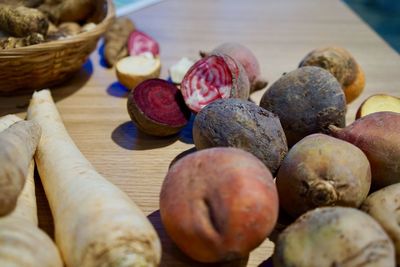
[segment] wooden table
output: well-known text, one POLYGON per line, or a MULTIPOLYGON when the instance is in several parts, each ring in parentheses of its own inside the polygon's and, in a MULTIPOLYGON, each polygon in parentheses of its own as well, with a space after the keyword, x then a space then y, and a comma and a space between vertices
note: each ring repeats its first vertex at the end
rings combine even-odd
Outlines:
MULTIPOLYGON (((314 48, 330 44, 340 45, 351 51, 366 73, 367 85, 363 94, 353 103, 348 106, 347 122, 354 120, 356 109, 365 98, 374 93, 382 92, 400 96, 400 56, 392 49, 340 1, 326 0, 253 0, 249 1, 233 0, 167 0, 159 4, 145 9, 131 15, 138 28, 151 35, 160 42, 163 67, 162 77, 166 78, 168 67, 184 56, 196 58, 200 49, 208 50, 225 41, 235 41, 245 44, 258 56, 264 75, 272 82, 278 79, 282 73, 294 70, 304 55, 314 48)), ((92 54, 81 71, 70 81, 64 85, 53 89, 53 95, 69 132, 82 152, 102 174, 126 192, 145 212, 159 233, 163 244, 162 266, 203 266, 192 261, 182 254, 171 242, 166 235, 161 224, 158 209, 158 203, 160 187, 171 160, 178 154, 193 147, 190 127, 185 128, 179 137, 159 139, 148 136, 137 131, 130 121, 126 110, 127 92, 116 81, 114 70, 105 68, 100 64, 99 49, 92 54)), ((24 116, 30 95, 14 97, 0 97, 0 115, 15 113, 24 116)), ((248 266, 269 266, 266 262, 273 250, 273 244, 267 240, 251 254, 249 259, 235 265, 248 266)), ((51 215, 39 181, 37 191, 39 210, 40 226, 52 235, 53 229, 51 215)), ((253 93, 252 98, 257 104, 264 91, 253 93)))

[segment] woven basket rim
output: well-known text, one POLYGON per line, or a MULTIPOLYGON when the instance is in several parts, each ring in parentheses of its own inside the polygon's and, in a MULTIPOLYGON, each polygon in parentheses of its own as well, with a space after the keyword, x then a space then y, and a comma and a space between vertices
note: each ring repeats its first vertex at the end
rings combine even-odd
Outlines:
POLYGON ((9 49, 0 50, 0 57, 8 57, 12 58, 14 56, 28 55, 33 52, 49 52, 49 50, 58 50, 62 47, 66 45, 75 43, 84 42, 91 38, 96 37, 104 33, 112 21, 115 17, 115 8, 112 0, 107 0, 107 13, 105 18, 92 29, 86 32, 80 33, 72 37, 34 45, 9 49))

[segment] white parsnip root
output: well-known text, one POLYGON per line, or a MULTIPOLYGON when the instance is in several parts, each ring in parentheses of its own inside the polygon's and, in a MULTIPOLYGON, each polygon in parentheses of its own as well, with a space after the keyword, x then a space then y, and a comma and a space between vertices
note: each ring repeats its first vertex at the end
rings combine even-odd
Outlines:
POLYGON ((35 158, 37 162, 39 172, 53 216, 55 225, 55 239, 67 266, 73 267, 102 266, 156 266, 160 263, 161 249, 158 237, 153 227, 144 214, 130 198, 110 182, 99 174, 82 154, 69 136, 48 90, 43 90, 34 93, 28 109, 28 119, 37 122, 42 128, 43 134, 35 158))
POLYGON ((0 133, 0 216, 6 215, 14 209, 19 195, 24 186, 27 173, 29 166, 35 152, 41 134, 40 127, 35 122, 20 121, 13 124, 0 133))
MULTIPOLYGON (((25 185, 18 199, 15 209, 7 216, 0 218, 0 266, 15 267, 62 267, 63 264, 58 250, 53 242, 38 226, 34 180, 34 162, 31 160, 27 174, 25 185)), ((0 133, 21 119, 14 115, 8 115, 0 118, 0 133)))

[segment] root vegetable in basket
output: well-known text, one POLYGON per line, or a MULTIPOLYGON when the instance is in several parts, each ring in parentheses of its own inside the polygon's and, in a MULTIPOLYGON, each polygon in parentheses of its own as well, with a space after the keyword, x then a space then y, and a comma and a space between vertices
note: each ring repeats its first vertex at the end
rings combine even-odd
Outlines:
POLYGON ((110 27, 105 34, 105 41, 104 54, 107 65, 110 67, 114 66, 115 63, 121 59, 128 56, 128 39, 131 32, 135 30, 135 26, 131 20, 127 18, 117 18, 113 24, 110 27))
POLYGON ((0 50, 3 49, 10 49, 15 48, 28 46, 37 44, 42 43, 46 40, 45 39, 42 34, 37 33, 33 33, 29 35, 28 36, 19 38, 17 37, 9 37, 5 39, 0 40, 0 50))
POLYGON ((208 104, 218 99, 225 98, 235 98, 248 99, 250 88, 249 80, 243 66, 228 55, 220 54, 214 54, 205 57, 196 62, 188 71, 182 81, 181 85, 181 89, 185 102, 192 111, 198 112, 208 104))
POLYGON ((286 138, 278 117, 266 110, 247 100, 235 99, 219 99, 208 105, 199 112, 195 118, 193 126, 193 137, 196 148, 201 149, 219 146, 236 147, 247 151, 251 153, 261 160, 269 169, 274 174, 279 167, 288 150, 286 138))
POLYGON ((345 97, 340 85, 335 77, 327 71, 321 68, 312 66, 310 67, 303 67, 285 74, 268 89, 261 98, 260 106, 270 111, 278 116, 281 122, 286 135, 289 147, 293 146, 297 142, 304 137, 311 134, 321 132, 328 133, 328 126, 332 124, 341 127, 345 127, 345 122, 346 106, 345 97))
POLYGON ((362 267, 396 267, 394 247, 392 242, 380 225, 370 216, 363 212, 353 208, 339 207, 326 207, 314 209, 303 215, 292 224, 285 229, 279 236, 275 246, 273 258, 274 267, 331 267, 335 266, 348 267, 353 267, 357 266, 362 267))
POLYGON ((20 121, 12 125, 0 133, 0 185, 0 216, 6 215, 14 209, 17 202, 18 197, 22 190, 24 185, 30 162, 32 159, 40 138, 41 130, 37 123, 25 121, 20 121))
POLYGON ((244 46, 238 43, 224 43, 215 48, 211 53, 201 52, 200 51, 200 55, 204 57, 210 54, 225 54, 230 56, 240 63, 243 67, 246 72, 249 79, 250 85, 250 93, 255 91, 260 90, 266 87, 268 83, 265 79, 261 77, 261 72, 258 60, 251 50, 244 46))
POLYGON ((116 63, 115 68, 116 74, 119 82, 123 85, 130 90, 132 90, 142 82, 149 79, 156 78, 160 77, 161 67, 161 63, 159 57, 154 58, 151 54, 143 54, 136 56, 130 56, 123 58, 116 63))
POLYGON ((46 36, 49 25, 48 21, 46 17, 43 13, 36 9, 22 6, 17 6, 10 5, 0 4, 0 29, 8 33, 12 36, 17 37, 25 37, 33 33, 38 33, 46 36))
POLYGON ((308 66, 317 66, 325 69, 335 76, 341 85, 346 97, 346 102, 349 103, 358 97, 363 91, 365 84, 365 78, 364 73, 360 65, 355 60, 353 56, 346 50, 340 47, 331 47, 318 48, 308 54, 300 63, 299 67, 308 66))
POLYGON ((283 161, 279 169, 276 179, 276 183, 280 199, 281 208, 288 214, 295 218, 313 208, 324 206, 346 206, 358 208, 367 196, 371 185, 371 174, 370 165, 367 158, 361 150, 355 146, 347 142, 322 134, 314 134, 306 137, 293 146, 283 161))
POLYGON ((355 121, 350 125, 344 128, 339 128, 333 125, 329 127, 332 136, 344 140, 353 144, 360 148, 366 155, 371 165, 372 177, 372 184, 374 189, 378 189, 392 184, 400 182, 400 113, 390 112, 376 112, 361 118, 355 121))
MULTIPOLYGON (((31 160, 27 173, 25 185, 19 197, 15 208, 12 213, 4 217, 0 218, 0 266, 5 266, 24 267, 28 266, 33 267, 63 267, 62 261, 58 250, 53 242, 38 226, 34 180, 34 162, 31 160)), ((0 118, 0 132, 4 130, 21 119, 14 115, 8 115, 0 118)))
POLYGON ((180 159, 171 166, 163 183, 160 195, 160 213, 163 224, 168 234, 181 250, 194 259, 203 262, 210 262, 227 261, 247 256, 254 249, 261 244, 275 226, 278 214, 278 198, 275 185, 271 174, 266 166, 253 155, 240 149, 219 147, 204 150, 190 154, 180 159))
POLYGON ((28 7, 37 7, 45 1, 43 0, 1 0, 0 2, 3 4, 8 4, 16 6, 18 5, 22 5, 28 7))
POLYGON ((189 121, 191 113, 184 103, 181 93, 176 86, 166 81, 159 79, 152 79, 144 81, 133 90, 129 93, 128 98, 127 106, 129 114, 132 120, 139 129, 148 134, 158 136, 166 136, 178 133, 189 121))
POLYGON ((161 249, 159 239, 153 227, 141 210, 126 194, 98 173, 78 149, 69 136, 48 90, 42 90, 33 94, 28 110, 28 119, 37 122, 42 128, 43 134, 35 156, 39 172, 54 219, 55 227, 55 239, 67 266, 158 266, 161 255, 161 249))
POLYGON ((388 111, 400 113, 400 98, 395 96, 384 94, 376 94, 367 98, 360 106, 356 114, 356 119, 360 118, 372 113, 384 111, 388 111))
POLYGON ((96 5, 96 0, 45 0, 45 2, 37 8, 48 16, 54 23, 58 24, 64 22, 80 22, 84 21, 94 12, 96 5))
POLYGON ((397 262, 400 262, 400 227, 399 222, 400 194, 400 182, 383 188, 375 192, 368 196, 366 200, 362 203, 361 209, 366 212, 379 222, 380 224, 388 234, 394 243, 396 251, 396 258, 397 262))

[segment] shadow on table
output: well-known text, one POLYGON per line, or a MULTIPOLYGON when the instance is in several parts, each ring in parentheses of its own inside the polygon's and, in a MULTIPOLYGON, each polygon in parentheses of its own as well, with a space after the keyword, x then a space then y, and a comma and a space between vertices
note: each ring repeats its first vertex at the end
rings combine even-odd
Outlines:
POLYGON ((170 137, 160 137, 152 136, 148 135, 137 129, 135 125, 130 121, 129 121, 120 125, 113 131, 111 136, 113 141, 117 144, 123 148, 130 150, 143 150, 154 149, 164 147, 169 145, 173 143, 179 139, 179 135, 175 135, 170 137))
POLYGON ((230 262, 213 264, 206 264, 194 261, 187 256, 182 252, 179 249, 168 236, 165 230, 161 221, 159 209, 150 214, 148 218, 153 225, 157 232, 162 244, 162 257, 160 266, 167 267, 178 267, 182 266, 201 267, 245 267, 248 261, 248 257, 243 259, 230 262))
POLYGON ((192 148, 186 150, 180 153, 170 162, 169 167, 169 168, 180 159, 192 153, 197 152, 197 151, 196 147, 192 147, 192 148))
MULTIPOLYGON (((62 84, 57 86, 50 87, 54 101, 56 102, 71 95, 77 91, 85 85, 91 76, 93 72, 93 66, 91 60, 89 59, 78 72, 74 74, 71 78, 62 84)), ((22 112, 26 111, 33 92, 25 92, 23 93, 14 95, 0 96, 0 116, 22 112)))
POLYGON ((107 91, 108 95, 115 97, 122 98, 127 98, 130 90, 117 81, 108 86, 107 91))
POLYGON ((264 261, 259 265, 257 266, 260 267, 274 267, 273 263, 272 256, 271 257, 264 261))
POLYGON ((44 231, 53 239, 54 239, 54 223, 47 198, 42 184, 38 173, 36 167, 35 169, 35 191, 37 206, 37 213, 38 217, 39 227, 44 231))
POLYGON ((107 63, 106 63, 104 51, 105 47, 104 39, 103 39, 99 47, 98 51, 99 61, 99 65, 104 68, 109 68, 107 63))

